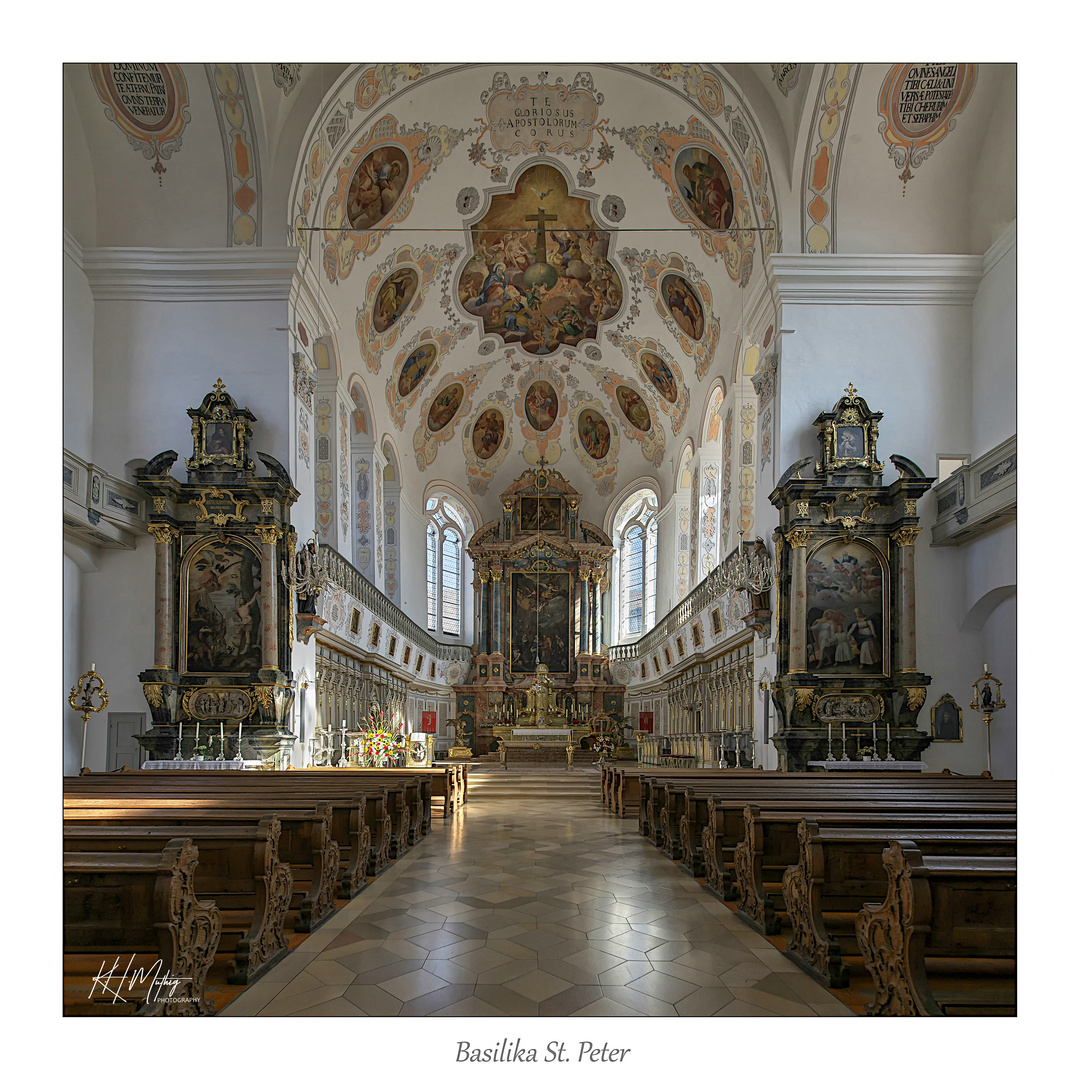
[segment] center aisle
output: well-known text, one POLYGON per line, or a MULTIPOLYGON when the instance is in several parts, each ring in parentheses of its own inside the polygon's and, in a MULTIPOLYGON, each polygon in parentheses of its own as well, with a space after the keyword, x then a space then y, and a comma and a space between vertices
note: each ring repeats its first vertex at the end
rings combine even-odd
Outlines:
POLYGON ((648 1016, 855 1015, 810 978, 637 833, 636 822, 607 815, 594 800, 510 797, 472 799, 454 817, 433 819, 431 833, 221 1013, 226 1016, 648 1016))

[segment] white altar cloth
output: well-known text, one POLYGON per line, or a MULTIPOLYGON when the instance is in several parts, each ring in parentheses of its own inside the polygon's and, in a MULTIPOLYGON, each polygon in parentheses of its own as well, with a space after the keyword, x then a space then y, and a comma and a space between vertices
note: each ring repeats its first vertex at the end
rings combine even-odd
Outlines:
POLYGON ((145 770, 240 770, 246 766, 256 767, 262 763, 257 761, 215 760, 204 761, 184 760, 151 760, 143 763, 141 768, 145 770))
POLYGON ((836 761, 819 760, 807 762, 808 766, 819 766, 828 771, 925 771, 929 768, 923 761, 866 761, 862 760, 836 761))

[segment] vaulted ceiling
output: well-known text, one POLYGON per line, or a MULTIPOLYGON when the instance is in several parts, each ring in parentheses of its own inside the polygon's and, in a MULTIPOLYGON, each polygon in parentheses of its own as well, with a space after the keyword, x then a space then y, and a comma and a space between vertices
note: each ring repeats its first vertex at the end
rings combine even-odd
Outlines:
POLYGON ((101 91, 97 65, 70 65, 66 71, 65 224, 84 246, 298 247, 305 284, 292 327, 302 340, 326 342, 324 356, 367 417, 379 444, 391 447, 405 489, 418 502, 434 477, 467 491, 484 518, 495 516, 498 495, 526 466, 543 458, 597 504, 650 476, 667 496, 675 489, 679 451, 702 440, 711 392, 749 374, 779 328, 765 267, 774 251, 982 251, 994 237, 995 217, 1015 218, 1015 184, 999 159, 1015 91, 1008 69, 982 66, 971 77, 959 124, 933 165, 913 159, 903 180, 879 113, 890 66, 607 64, 549 66, 481 64, 175 65, 185 96, 175 140, 143 138, 124 129, 122 110, 101 91))

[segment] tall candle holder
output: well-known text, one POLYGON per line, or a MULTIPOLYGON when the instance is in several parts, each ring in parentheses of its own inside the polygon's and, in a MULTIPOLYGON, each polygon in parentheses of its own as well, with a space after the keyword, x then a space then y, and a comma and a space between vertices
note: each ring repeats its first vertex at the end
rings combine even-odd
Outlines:
POLYGON ((833 744, 832 725, 831 721, 828 725, 828 754, 825 760, 830 762, 837 761, 833 753, 833 744))
POLYGON ((1000 709, 1005 708, 1007 704, 1001 696, 1001 682, 990 673, 988 665, 984 663, 984 673, 972 684, 973 697, 970 703, 971 708, 982 713, 986 725, 987 747, 987 773, 992 776, 991 753, 991 737, 990 726, 994 713, 1000 709))
POLYGON ((183 723, 178 721, 177 731, 176 746, 174 754, 173 761, 179 761, 183 760, 181 746, 182 748, 182 733, 183 723))
POLYGON ((69 694, 68 702, 70 707, 83 714, 83 725, 80 775, 85 771, 85 757, 86 727, 91 714, 102 711, 108 705, 108 694, 100 675, 96 673, 96 665, 92 663, 89 671, 81 676, 69 694), (95 705, 93 699, 95 695, 99 698, 99 704, 95 705))

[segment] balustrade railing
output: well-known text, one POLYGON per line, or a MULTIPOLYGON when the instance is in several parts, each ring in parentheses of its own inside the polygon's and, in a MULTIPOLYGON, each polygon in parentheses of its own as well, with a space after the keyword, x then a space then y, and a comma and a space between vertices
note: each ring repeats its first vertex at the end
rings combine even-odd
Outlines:
POLYGON ((332 547, 321 545, 320 552, 325 552, 330 580, 339 588, 349 594, 387 626, 405 639, 426 650, 428 655, 440 661, 456 660, 468 665, 470 658, 469 646, 441 643, 407 616, 345 558, 332 547))

